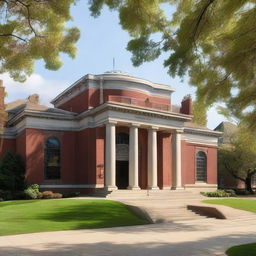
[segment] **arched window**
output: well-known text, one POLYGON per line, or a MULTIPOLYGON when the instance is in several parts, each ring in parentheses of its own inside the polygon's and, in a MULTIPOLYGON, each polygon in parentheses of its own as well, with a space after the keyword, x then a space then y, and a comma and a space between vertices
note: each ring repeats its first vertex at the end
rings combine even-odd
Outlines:
POLYGON ((198 151, 196 155, 196 181, 202 182, 206 182, 207 180, 207 157, 205 153, 201 151, 198 151))
POLYGON ((118 133, 116 136, 116 144, 129 144, 129 135, 125 133, 118 133))
POLYGON ((60 179, 60 143, 58 139, 54 137, 49 137, 51 138, 48 138, 45 144, 45 179, 60 179))

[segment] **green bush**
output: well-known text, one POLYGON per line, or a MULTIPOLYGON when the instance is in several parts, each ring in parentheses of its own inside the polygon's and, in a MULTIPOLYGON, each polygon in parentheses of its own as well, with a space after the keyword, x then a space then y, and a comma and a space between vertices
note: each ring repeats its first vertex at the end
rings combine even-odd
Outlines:
POLYGON ((23 191, 25 187, 25 176, 24 178, 25 169, 22 161, 20 156, 11 152, 7 152, 4 157, 1 163, 0 164, 0 187, 2 190, 19 191, 23 191))
POLYGON ((209 197, 231 197, 236 196, 235 192, 232 190, 215 190, 217 191, 207 192, 201 192, 202 195, 209 197))
POLYGON ((63 198, 77 197, 80 196, 80 192, 65 192, 67 193, 63 193, 63 198))
POLYGON ((38 199, 40 195, 39 189, 39 185, 35 184, 32 185, 30 185, 25 191, 24 189, 25 196, 26 194, 26 199, 38 199))
POLYGON ((16 191, 12 193, 13 197, 13 200, 20 200, 27 199, 25 192, 26 191, 16 191))
POLYGON ((13 200, 13 195, 11 191, 9 190, 0 190, 0 199, 1 197, 4 201, 9 200, 13 200))
POLYGON ((236 195, 245 195, 246 196, 252 194, 250 192, 244 189, 238 189, 235 191, 236 195))

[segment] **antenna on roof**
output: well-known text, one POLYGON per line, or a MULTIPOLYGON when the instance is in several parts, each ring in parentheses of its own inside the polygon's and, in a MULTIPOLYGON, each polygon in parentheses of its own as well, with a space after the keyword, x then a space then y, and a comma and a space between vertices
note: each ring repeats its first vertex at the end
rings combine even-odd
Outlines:
POLYGON ((115 69, 115 58, 113 58, 113 72, 115 69))

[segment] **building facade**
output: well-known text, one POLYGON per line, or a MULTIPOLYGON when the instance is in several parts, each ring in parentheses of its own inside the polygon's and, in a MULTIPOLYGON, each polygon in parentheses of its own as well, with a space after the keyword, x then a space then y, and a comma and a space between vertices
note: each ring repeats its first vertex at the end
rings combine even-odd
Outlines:
POLYGON ((162 85, 117 72, 112 72, 99 75, 86 75, 73 84, 52 100, 53 109, 39 104, 38 95, 32 95, 25 100, 17 100, 6 105, 8 119, 1 137, 1 156, 9 150, 20 154, 26 166, 26 178, 29 184, 38 183, 41 189, 62 191, 69 190, 76 190, 88 192, 98 189, 112 190, 121 189, 173 189, 196 188, 217 188, 217 144, 220 133, 206 128, 196 126, 192 121, 192 101, 190 96, 184 97, 180 107, 171 105, 171 96, 174 90, 167 85, 162 85))

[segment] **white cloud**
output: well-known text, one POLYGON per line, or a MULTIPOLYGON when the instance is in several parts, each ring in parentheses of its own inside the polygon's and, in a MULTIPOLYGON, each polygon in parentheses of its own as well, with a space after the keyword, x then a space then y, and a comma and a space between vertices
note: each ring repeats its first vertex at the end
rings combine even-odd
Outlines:
POLYGON ((40 95, 40 104, 51 106, 50 101, 70 85, 70 81, 60 80, 56 80, 46 79, 38 74, 33 74, 23 83, 16 82, 11 79, 8 74, 4 74, 0 76, 3 81, 5 89, 8 95, 5 99, 6 103, 19 99, 23 99, 28 97, 30 95, 36 93, 40 95))

